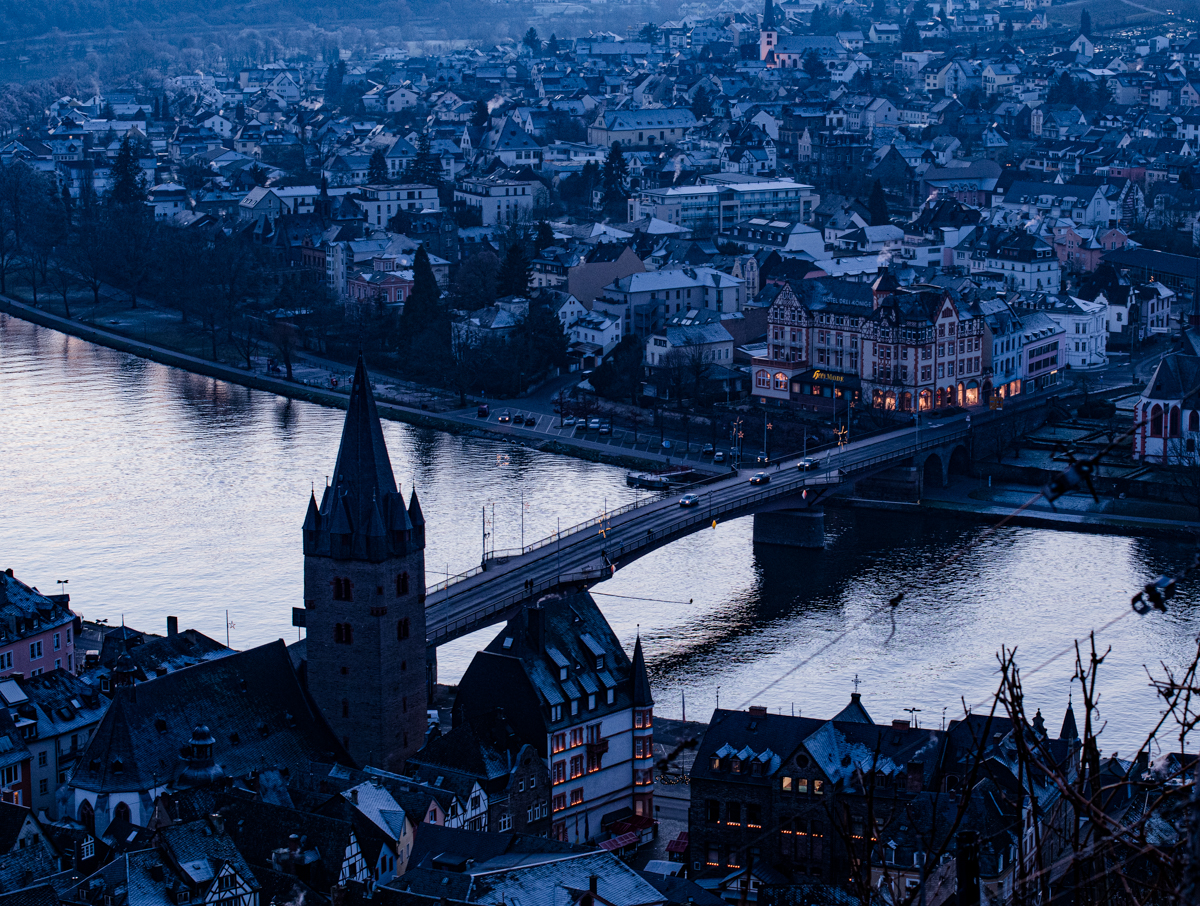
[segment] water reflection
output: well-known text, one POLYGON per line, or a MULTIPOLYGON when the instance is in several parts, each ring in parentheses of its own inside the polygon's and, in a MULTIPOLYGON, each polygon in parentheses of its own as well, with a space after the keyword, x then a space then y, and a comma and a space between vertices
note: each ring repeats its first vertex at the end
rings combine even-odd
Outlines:
MULTIPOLYGON (((627 647, 641 631, 662 714, 678 716, 686 694, 689 717, 703 716, 715 703, 718 686, 724 706, 753 701, 778 710, 828 715, 845 703, 857 674, 867 706, 880 721, 905 716, 904 707, 922 707, 927 715, 986 699, 994 687, 995 653, 1000 644, 1019 645, 1022 663, 1035 665, 1123 610, 1139 585, 1186 562, 1191 550, 1182 542, 1008 528, 992 532, 970 521, 828 509, 825 552, 753 546, 751 519, 736 520, 687 537, 634 563, 596 589, 606 614, 627 647), (899 590, 906 595, 893 614, 870 615, 899 590)), ((238 648, 296 635, 289 616, 301 597, 300 526, 309 492, 332 470, 344 413, 187 374, 0 317, 0 375, 4 388, 5 431, 0 434, 0 484, 7 493, 0 511, 0 547, 19 576, 44 587, 70 577, 73 603, 83 613, 162 631, 167 614, 222 640, 226 607, 237 625, 230 637, 238 648)), ((385 433, 397 478, 407 492, 415 480, 428 522, 429 581, 475 566, 481 554, 481 509, 496 548, 515 547, 638 498, 621 469, 564 458, 501 442, 386 423, 385 433)), ((1169 614, 1124 621, 1113 635, 1104 703, 1114 749, 1158 713, 1140 665, 1190 658, 1198 628, 1192 587, 1184 587, 1169 614)), ((1072 665, 1065 658, 1026 681, 1030 694, 1052 724, 1064 705, 1072 665)), ((440 676, 452 682, 497 630, 490 628, 439 651, 440 676)))

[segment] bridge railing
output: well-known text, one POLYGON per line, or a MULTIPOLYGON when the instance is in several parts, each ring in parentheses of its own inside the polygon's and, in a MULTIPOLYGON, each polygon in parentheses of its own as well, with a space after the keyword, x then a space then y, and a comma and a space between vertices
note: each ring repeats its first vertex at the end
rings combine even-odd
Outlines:
MULTIPOLYGON (((501 561, 526 554, 553 544, 564 538, 592 528, 612 523, 613 519, 645 507, 659 503, 665 498, 680 493, 686 493, 700 487, 727 479, 730 473, 720 473, 692 482, 672 486, 667 493, 645 497, 609 511, 601 515, 569 527, 521 548, 511 548, 494 550, 486 554, 485 561, 501 561)), ((459 581, 458 577, 452 579, 459 581)))
MULTIPOLYGON (((430 643, 439 644, 495 622, 493 618, 542 593, 573 584, 589 585, 607 578, 613 570, 585 568, 534 581, 533 586, 523 586, 522 591, 494 598, 489 598, 486 604, 470 613, 441 625, 431 623, 430 643)), ((821 487, 838 481, 827 476, 808 476, 797 482, 781 483, 774 488, 767 486, 761 491, 734 501, 689 510, 665 527, 639 535, 634 539, 605 549, 610 559, 618 559, 627 554, 684 532, 698 525, 707 524, 720 515, 752 506, 758 502, 812 487, 821 487)), ((427 608, 434 611, 449 599, 443 601, 428 601, 427 608)))
MULTIPOLYGON (((670 495, 656 495, 638 500, 545 537, 522 548, 503 549, 489 552, 483 564, 428 587, 426 593, 428 599, 456 584, 485 572, 488 563, 497 563, 540 550, 587 530, 606 524, 614 530, 621 527, 612 525, 614 519, 648 506, 661 504, 667 497, 725 480, 730 475, 720 474, 672 489, 670 495)), ((929 436, 906 446, 869 456, 856 455, 857 451, 831 451, 825 461, 827 465, 847 474, 860 471, 892 461, 901 460, 929 448, 943 446, 948 442, 967 437, 971 429, 964 427, 944 431, 937 428, 928 428, 929 436)), ((762 500, 781 496, 805 486, 803 481, 767 485, 763 491, 749 497, 740 497, 737 501, 713 511, 715 515, 762 500)))

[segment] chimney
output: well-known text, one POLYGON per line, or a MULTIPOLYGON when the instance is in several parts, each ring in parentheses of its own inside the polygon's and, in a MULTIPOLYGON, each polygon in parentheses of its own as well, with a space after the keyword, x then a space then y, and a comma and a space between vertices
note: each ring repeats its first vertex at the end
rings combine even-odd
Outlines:
POLYGON ((357 788, 355 788, 350 790, 350 798, 352 803, 356 805, 358 804, 358 792, 357 788))
POLYGON ((752 717, 763 717, 767 716, 767 708, 764 706, 758 705, 754 705, 749 708, 749 712, 752 717))
POLYGON ((175 637, 178 633, 178 618, 175 616, 167 616, 167 633, 168 637, 175 637))
POLYGON ((892 722, 892 727, 896 729, 907 729, 911 727, 911 723, 909 720, 901 719, 894 719, 892 722))
POLYGON ((924 779, 924 765, 920 762, 909 762, 907 768, 907 791, 917 793, 922 791, 924 779))
POLYGON ((589 877, 589 892, 593 897, 597 895, 598 891, 598 876, 592 873, 589 877))

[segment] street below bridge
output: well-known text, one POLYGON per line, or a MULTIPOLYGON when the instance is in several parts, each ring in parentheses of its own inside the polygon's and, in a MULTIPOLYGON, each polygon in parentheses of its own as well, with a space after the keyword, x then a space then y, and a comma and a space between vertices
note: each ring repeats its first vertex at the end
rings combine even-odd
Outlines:
MULTIPOLYGON (((525 600, 568 584, 592 584, 608 577, 616 567, 687 534, 767 508, 789 498, 799 499, 805 490, 823 491, 856 471, 897 464, 919 450, 934 449, 965 440, 970 432, 972 414, 963 414, 933 421, 922 417, 920 424, 850 442, 814 456, 816 467, 802 472, 797 468, 798 456, 786 457, 766 467, 749 467, 625 507, 608 515, 573 526, 517 551, 499 552, 483 566, 429 587, 426 594, 427 639, 435 646, 506 618, 525 600), (700 498, 695 507, 681 507, 680 496, 691 492, 700 498), (749 483, 758 470, 769 476, 766 484, 749 483)), ((999 417, 1000 413, 973 413, 978 421, 999 417)))

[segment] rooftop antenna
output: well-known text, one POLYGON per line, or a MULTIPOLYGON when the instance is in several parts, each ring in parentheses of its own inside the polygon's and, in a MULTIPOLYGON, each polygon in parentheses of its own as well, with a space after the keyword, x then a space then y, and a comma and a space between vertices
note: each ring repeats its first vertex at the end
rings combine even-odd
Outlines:
POLYGON ((916 720, 916 714, 922 712, 920 708, 911 707, 902 709, 910 713, 910 722, 913 727, 918 726, 916 720))

